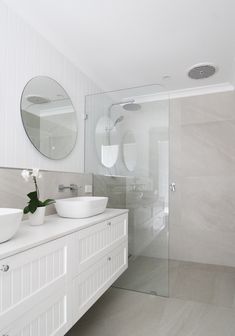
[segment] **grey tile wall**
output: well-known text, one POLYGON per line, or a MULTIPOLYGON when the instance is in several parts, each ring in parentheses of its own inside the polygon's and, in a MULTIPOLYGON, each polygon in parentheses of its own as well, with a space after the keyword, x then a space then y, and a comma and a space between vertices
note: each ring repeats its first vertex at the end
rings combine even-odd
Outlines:
POLYGON ((235 95, 233 91, 213 94, 176 99, 171 102, 170 123, 171 162, 170 166, 171 178, 177 185, 177 193, 171 194, 170 235, 170 254, 172 259, 177 259, 212 264, 235 266, 235 177, 235 95))
POLYGON ((124 177, 108 176, 98 175, 94 175, 93 178, 93 185, 94 195, 99 196, 107 196, 109 197, 108 206, 110 208, 118 208, 122 209, 122 208, 126 209, 126 178, 124 177))
MULTIPOLYGON (((85 185, 92 185, 92 175, 90 174, 71 173, 63 172, 45 171, 41 171, 42 175, 42 178, 38 180, 39 184, 40 192, 40 198, 43 200, 47 198, 54 198, 52 199, 65 198, 80 195, 85 195, 85 185), (71 192, 70 190, 66 190, 62 192, 58 192, 58 185, 61 184, 68 185, 72 183, 76 184, 81 187, 77 192, 71 192)), ((24 208, 27 202, 27 193, 34 190, 34 186, 32 181, 25 182, 21 175, 22 169, 0 168, 0 207, 24 208)), ((52 205, 47 207, 47 211, 46 214, 51 214, 55 213, 54 205, 52 205)))

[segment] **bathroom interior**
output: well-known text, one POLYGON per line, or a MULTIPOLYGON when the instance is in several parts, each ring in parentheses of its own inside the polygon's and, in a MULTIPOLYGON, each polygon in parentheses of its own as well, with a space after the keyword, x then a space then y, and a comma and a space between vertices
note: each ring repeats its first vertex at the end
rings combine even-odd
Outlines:
POLYGON ((223 336, 235 336, 235 39, 235 2, 214 0, 118 0, 59 0, 0 0, 1 73, 0 78, 0 336, 223 336))

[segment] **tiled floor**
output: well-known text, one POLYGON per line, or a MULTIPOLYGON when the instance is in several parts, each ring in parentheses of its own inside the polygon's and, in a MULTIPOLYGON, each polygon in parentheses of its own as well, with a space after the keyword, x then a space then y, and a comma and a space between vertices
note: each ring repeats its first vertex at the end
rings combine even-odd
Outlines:
MULTIPOLYGON (((170 298, 151 295, 114 288, 110 289, 82 318, 66 336, 73 336, 77 335, 86 336, 235 336, 235 268, 170 260, 169 269, 170 298)), ((140 258, 134 266, 131 273, 123 275, 118 284, 130 286, 132 280, 135 288, 143 289, 156 288, 156 278, 162 285, 166 276, 162 271, 163 278, 159 275, 159 270, 165 271, 165 261, 158 260, 153 258, 146 260, 140 258), (152 269, 149 274, 147 268, 152 269), (147 271, 148 277, 144 277, 147 271)))
POLYGON ((119 278, 115 283, 114 286, 123 289, 129 289, 142 292, 154 292, 158 295, 163 296, 168 296, 168 262, 167 260, 148 257, 143 256, 139 256, 134 258, 132 257, 129 261, 128 269, 119 278))
MULTIPOLYGON (((231 267, 212 265, 202 264, 189 262, 175 261, 171 260, 169 264, 169 279, 170 289, 169 296, 185 300, 190 300, 229 308, 234 307, 235 309, 235 268, 231 267)), ((234 334, 235 336, 235 329, 234 334)))
POLYGON ((81 319, 67 334, 67 336, 235 336, 235 311, 234 309, 215 306, 196 302, 170 298, 170 299, 134 292, 119 289, 111 288, 100 299, 81 319))
POLYGON ((141 256, 130 262, 128 270, 121 276, 115 284, 118 288, 129 289, 145 292, 155 292, 161 296, 169 296, 172 298, 176 298, 193 301, 212 304, 225 307, 235 307, 235 268, 231 267, 195 263, 189 262, 169 260, 169 294, 168 291, 168 266, 166 260, 141 256))

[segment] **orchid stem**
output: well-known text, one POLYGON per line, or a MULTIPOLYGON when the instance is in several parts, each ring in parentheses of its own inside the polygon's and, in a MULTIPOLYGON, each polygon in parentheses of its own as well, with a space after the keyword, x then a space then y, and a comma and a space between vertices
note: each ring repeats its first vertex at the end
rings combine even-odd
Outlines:
POLYGON ((37 195, 39 201, 40 194, 39 196, 39 191, 36 178, 37 177, 33 176, 33 180, 34 182, 37 195))

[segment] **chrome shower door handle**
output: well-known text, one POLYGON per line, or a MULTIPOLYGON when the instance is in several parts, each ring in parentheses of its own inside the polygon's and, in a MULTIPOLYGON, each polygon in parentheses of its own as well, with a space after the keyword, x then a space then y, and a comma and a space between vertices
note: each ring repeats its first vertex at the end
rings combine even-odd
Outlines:
POLYGON ((173 182, 169 185, 170 191, 175 192, 176 190, 176 183, 173 182))

